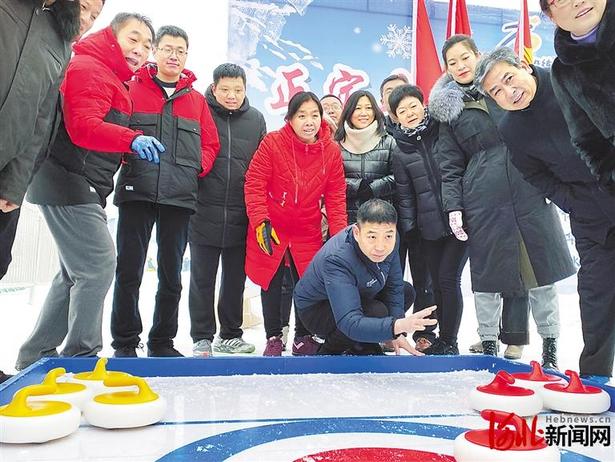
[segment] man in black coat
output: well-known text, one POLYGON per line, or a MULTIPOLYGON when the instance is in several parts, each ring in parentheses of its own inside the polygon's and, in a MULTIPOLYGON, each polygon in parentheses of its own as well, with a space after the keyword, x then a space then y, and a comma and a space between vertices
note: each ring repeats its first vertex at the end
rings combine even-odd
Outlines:
POLYGON ((244 70, 235 64, 225 63, 215 69, 213 75, 214 82, 205 95, 218 131, 221 148, 210 173, 199 181, 197 212, 191 218, 189 233, 191 257, 191 275, 189 297, 189 308, 191 320, 191 335, 194 341, 193 354, 198 357, 211 355, 213 338, 216 331, 216 321, 214 310, 215 284, 219 261, 222 257, 222 272, 218 308, 220 335, 212 347, 216 352, 231 353, 251 353, 256 348, 242 339, 243 299, 245 280, 246 235, 248 224, 243 192, 245 175, 253 155, 266 132, 264 116, 250 105, 245 93, 246 87, 246 76, 244 70))
POLYGON ((615 102, 615 2, 604 0, 586 0, 582 2, 562 0, 540 0, 541 9, 557 26, 554 41, 554 46, 557 56, 552 67, 553 90, 559 101, 577 152, 586 162, 590 170, 611 193, 615 193, 615 120, 613 109, 615 102))
MULTIPOLYGON (((0 280, 5 275, 12 258, 11 251, 15 237, 21 204, 33 171, 36 158, 49 141, 56 112, 54 109, 64 69, 70 57, 70 43, 79 32, 79 2, 70 0, 3 0, 0 4, 0 40, 3 50, 3 62, 0 68, 0 280)), ((0 383, 9 378, 1 370, 0 383)))
POLYGON ((548 70, 521 63, 510 48, 500 48, 482 57, 477 65, 475 81, 484 93, 492 97, 503 109, 510 111, 500 120, 499 128, 512 154, 512 160, 527 181, 536 187, 563 210, 569 213, 581 265, 578 275, 578 284, 584 345, 580 360, 580 373, 605 382, 612 373, 615 348, 615 287, 611 279, 615 269, 615 198, 601 190, 597 181, 577 155, 562 111, 555 96, 548 70), (535 136, 536 128, 540 129, 541 136, 535 136))

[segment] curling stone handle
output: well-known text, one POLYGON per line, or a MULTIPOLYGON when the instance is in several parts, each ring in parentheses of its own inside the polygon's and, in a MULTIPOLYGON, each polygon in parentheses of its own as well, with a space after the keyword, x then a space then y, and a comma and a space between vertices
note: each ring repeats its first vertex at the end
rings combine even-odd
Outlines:
POLYGON ((2 412, 6 415, 22 415, 26 414, 31 410, 27 403, 27 398, 30 396, 35 396, 46 395, 55 393, 57 389, 57 385, 55 383, 51 385, 45 384, 31 385, 22 388, 15 393, 12 400, 2 412))
POLYGON ((138 396, 146 401, 154 400, 158 398, 158 395, 151 390, 145 379, 128 374, 114 375, 107 376, 103 382, 106 387, 115 387, 138 386, 138 396))
POLYGON ((66 374, 66 372, 65 368, 55 368, 49 371, 46 375, 42 383, 45 385, 55 385, 57 382, 57 378, 65 374, 66 374))

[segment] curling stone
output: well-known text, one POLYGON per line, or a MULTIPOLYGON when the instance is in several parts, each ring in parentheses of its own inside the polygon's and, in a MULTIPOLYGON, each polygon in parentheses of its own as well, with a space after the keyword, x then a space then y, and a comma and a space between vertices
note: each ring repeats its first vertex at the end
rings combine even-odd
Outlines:
POLYGON ((457 462, 560 462, 560 451, 555 447, 548 445, 544 439, 535 434, 535 429, 530 429, 524 419, 516 415, 505 412, 492 410, 483 410, 480 415, 490 423, 490 429, 478 430, 471 430, 463 433, 454 440, 454 457, 457 462))
MULTIPOLYGON (((120 390, 107 388, 103 383, 106 378, 127 375, 125 372, 109 371, 105 368, 108 361, 108 358, 100 358, 97 362, 93 371, 78 373, 69 378, 70 382, 84 385, 90 389, 94 395, 114 391, 118 391, 120 390)), ((134 390, 134 388, 127 388, 127 390, 134 390)))
POLYGON ((54 401, 28 401, 31 396, 53 395, 57 387, 53 385, 31 385, 22 388, 15 393, 11 402, 7 405, 0 407, 0 443, 41 443, 64 437, 76 431, 80 425, 81 413, 77 408, 66 402, 54 401))
POLYGON ((545 385, 542 392, 545 408, 567 413, 592 414, 599 414, 608 411, 611 404, 611 400, 609 394, 600 388, 582 383, 577 373, 568 369, 565 373, 569 378, 568 384, 553 384, 545 385))
POLYGON ((161 420, 166 410, 166 400, 152 391, 143 378, 127 375, 109 376, 104 382, 105 386, 117 389, 117 387, 135 386, 139 389, 135 391, 120 391, 112 393, 107 393, 95 396, 84 408, 84 417, 91 425, 108 429, 121 428, 131 428, 151 425, 161 420))
POLYGON ((28 399, 29 402, 36 401, 59 401, 68 403, 81 410, 84 406, 92 397, 92 391, 84 385, 79 383, 61 382, 56 380, 67 373, 64 368, 56 368, 49 371, 42 382, 43 385, 56 385, 56 391, 52 394, 47 395, 31 396, 28 399))
POLYGON ((470 404, 473 408, 479 411, 486 409, 492 409, 516 414, 520 416, 532 416, 538 414, 542 408, 542 398, 535 391, 525 388, 514 386, 515 380, 507 371, 499 371, 491 383, 487 385, 477 387, 471 391, 469 396, 470 404))
POLYGON ((565 383, 564 379, 558 376, 550 374, 546 374, 543 370, 540 364, 536 361, 531 361, 530 364, 532 368, 532 371, 528 373, 515 373, 511 374, 515 379, 515 385, 525 388, 531 389, 538 392, 542 395, 542 391, 545 384, 565 383))

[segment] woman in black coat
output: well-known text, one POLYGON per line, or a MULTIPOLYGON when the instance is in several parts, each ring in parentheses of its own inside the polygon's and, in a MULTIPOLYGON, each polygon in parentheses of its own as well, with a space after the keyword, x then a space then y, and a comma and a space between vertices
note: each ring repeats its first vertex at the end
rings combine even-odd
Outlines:
MULTIPOLYGON (((545 318, 558 320, 557 294, 552 284, 575 273, 555 206, 547 203, 539 191, 524 181, 520 173, 511 163, 508 149, 499 135, 497 123, 504 113, 492 100, 481 95, 473 85, 474 73, 479 54, 474 41, 466 35, 455 35, 447 40, 442 49, 447 72, 437 83, 430 96, 430 113, 441 122, 437 150, 442 159, 441 163, 443 204, 453 231, 459 237, 464 237, 463 222, 467 223, 472 284, 483 349, 485 354, 496 354, 500 317, 500 298, 504 299, 503 325, 509 329, 502 329, 501 340, 510 345, 527 345, 528 290, 535 288, 542 300, 532 305, 535 315, 538 309, 553 311, 553 317, 545 318)), ((552 321, 551 330, 545 329, 543 337, 553 344, 558 334, 559 323, 552 321)), ((512 356, 513 352, 520 356, 519 349, 510 349, 504 355, 512 356)))
POLYGON ((463 309, 463 298, 460 285, 462 272, 468 257, 466 242, 456 239, 448 225, 448 218, 443 209, 441 199, 441 180, 438 160, 435 156, 435 146, 438 136, 439 122, 430 117, 428 110, 423 105, 423 95, 419 87, 405 84, 394 89, 389 98, 389 106, 399 121, 389 129, 397 144, 393 157, 393 170, 397 189, 400 230, 405 234, 418 229, 423 240, 427 260, 433 283, 435 297, 438 308, 436 312, 439 325, 439 338, 423 352, 429 355, 458 355, 457 337, 463 309))
POLYGON ((347 188, 346 193, 348 222, 353 224, 356 220, 356 212, 361 204, 372 198, 379 198, 393 203, 395 191, 395 184, 392 168, 392 156, 395 145, 394 139, 386 133, 385 127, 384 116, 372 94, 364 90, 359 90, 351 95, 346 103, 334 138, 340 145, 344 167, 347 188))

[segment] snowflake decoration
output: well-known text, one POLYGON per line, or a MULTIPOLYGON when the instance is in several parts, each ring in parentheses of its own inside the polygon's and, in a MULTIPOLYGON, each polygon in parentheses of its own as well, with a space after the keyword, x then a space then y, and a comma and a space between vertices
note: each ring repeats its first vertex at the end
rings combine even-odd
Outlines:
POLYGON ((398 56, 398 55, 405 59, 409 59, 411 56, 411 37, 412 29, 407 26, 403 26, 403 28, 398 28, 397 24, 390 24, 387 28, 387 33, 380 36, 380 43, 388 48, 387 55, 392 58, 398 56))

